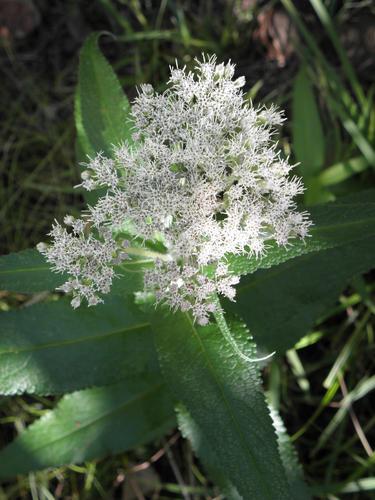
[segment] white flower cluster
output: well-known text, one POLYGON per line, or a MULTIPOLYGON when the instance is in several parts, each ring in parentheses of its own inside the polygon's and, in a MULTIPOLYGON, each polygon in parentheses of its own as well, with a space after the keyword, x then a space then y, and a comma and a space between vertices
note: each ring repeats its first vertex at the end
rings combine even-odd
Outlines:
POLYGON ((106 187, 106 192, 81 220, 68 220, 73 230, 69 233, 58 224, 52 230, 53 244, 40 249, 58 271, 66 271, 74 276, 63 289, 74 291, 73 305, 78 305, 81 295, 93 304, 100 300, 99 294, 108 292, 113 276, 113 263, 128 257, 121 234, 124 225, 132 228, 134 239, 146 247, 149 242, 162 240, 165 250, 164 258, 156 259, 154 268, 145 271, 145 291, 154 291, 157 302, 165 301, 173 308, 191 311, 200 324, 205 324, 214 308, 209 298, 215 291, 234 300, 237 277, 231 275, 225 262, 226 254, 247 254, 251 258, 265 253, 267 241, 274 240, 280 245, 286 245, 292 237, 306 237, 310 223, 306 214, 296 211, 294 197, 304 191, 300 179, 287 176, 293 167, 280 156, 272 139, 275 127, 283 122, 281 114, 273 108, 255 108, 245 100, 241 89, 245 82, 243 77, 233 80, 234 67, 231 63, 218 65, 213 57, 197 61, 194 73, 172 67, 168 90, 158 95, 150 85, 143 85, 132 109, 134 124, 134 145, 127 144, 114 148, 113 160, 100 155, 88 163, 82 175, 82 186, 88 190, 106 187), (205 272, 209 266, 212 273, 205 272))

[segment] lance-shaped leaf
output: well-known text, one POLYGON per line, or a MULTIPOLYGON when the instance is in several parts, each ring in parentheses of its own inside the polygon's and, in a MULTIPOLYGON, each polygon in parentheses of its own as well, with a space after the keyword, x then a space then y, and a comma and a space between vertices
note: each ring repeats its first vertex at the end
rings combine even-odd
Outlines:
POLYGON ((293 346, 312 327, 313 323, 333 305, 342 290, 355 275, 368 271, 375 266, 375 237, 369 237, 348 245, 320 252, 316 252, 293 259, 271 269, 260 270, 253 274, 242 278, 237 290, 236 303, 227 302, 226 307, 241 315, 249 327, 258 345, 270 352, 276 351, 277 354, 282 354, 293 346))
MULTIPOLYGON (((0 290, 14 291, 24 293, 33 293, 43 291, 53 290, 63 284, 68 279, 66 275, 53 272, 43 256, 36 249, 29 249, 16 253, 14 253, 0 257, 0 290)), ((117 276, 113 281, 112 292, 116 294, 130 294, 143 288, 143 268, 150 263, 150 259, 133 259, 124 262, 121 266, 117 266, 115 269, 117 276)))
MULTIPOLYGON (((164 376, 168 386, 177 400, 181 401, 204 434, 206 441, 217 458, 228 479, 243 497, 255 500, 277 500, 293 498, 288 485, 278 452, 275 433, 261 387, 258 365, 244 361, 234 352, 233 347, 223 336, 216 324, 198 328, 187 314, 180 313, 163 318, 159 316, 154 318, 153 325, 159 358, 164 376)), ((255 357, 253 346, 248 341, 249 334, 244 327, 237 325, 232 333, 241 350, 250 356, 255 357)))
POLYGON ((175 423, 172 404, 159 376, 150 380, 139 377, 135 380, 126 380, 115 385, 81 391, 63 397, 54 410, 48 412, 25 431, 9 445, 0 451, 0 478, 6 478, 19 474, 50 467, 81 462, 128 450, 163 436, 175 423))
POLYGON ((93 33, 87 39, 80 53, 79 76, 75 104, 75 113, 78 142, 82 151, 90 155, 103 151, 106 155, 112 156, 112 145, 118 145, 125 141, 131 141, 132 125, 130 118, 130 105, 112 68, 98 47, 98 40, 102 33, 93 33))
POLYGON ((299 256, 345 245, 375 235, 375 191, 368 191, 334 202, 310 208, 311 218, 314 224, 310 231, 310 236, 304 240, 294 240, 288 247, 280 247, 271 243, 264 256, 250 259, 245 256, 229 256, 228 260, 231 270, 235 274, 248 274, 260 269, 268 268, 299 256))
POLYGON ((107 297, 106 303, 92 308, 82 307, 74 310, 67 301, 63 300, 36 305, 16 311, 0 313, 0 394, 11 394, 25 392, 39 394, 58 394, 91 386, 111 383, 128 376, 148 372, 158 372, 158 364, 148 320, 133 306, 121 298, 107 297))

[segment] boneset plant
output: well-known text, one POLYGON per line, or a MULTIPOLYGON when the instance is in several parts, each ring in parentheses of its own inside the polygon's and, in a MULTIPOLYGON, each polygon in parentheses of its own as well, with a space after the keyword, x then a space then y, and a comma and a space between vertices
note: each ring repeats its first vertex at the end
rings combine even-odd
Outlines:
POLYGON ((173 67, 166 92, 158 95, 150 85, 142 85, 132 107, 128 104, 111 69, 97 47, 97 35, 90 36, 82 51, 76 101, 77 151, 84 164, 80 187, 87 192, 88 205, 80 217, 66 216, 63 225, 56 221, 46 242, 40 243, 37 249, 3 257, 0 262, 1 288, 26 292, 57 289, 69 295, 70 305, 64 297, 0 315, 0 387, 2 393, 66 394, 56 406, 0 452, 0 477, 94 458, 105 453, 123 451, 164 435, 176 424, 189 440, 213 481, 229 499, 307 499, 311 496, 276 408, 270 408, 262 389, 260 370, 264 362, 292 347, 337 295, 351 277, 370 268, 373 264, 374 224, 375 213, 372 192, 311 209, 311 215, 296 206, 296 197, 304 191, 300 179, 291 173, 293 166, 278 151, 274 135, 284 118, 275 108, 255 107, 243 98, 244 77, 234 78, 234 65, 218 63, 213 56, 198 59, 192 71, 173 67))
POLYGON ((239 277, 231 272, 226 262, 227 254, 246 255, 250 258, 266 254, 268 240, 286 246, 293 238, 306 236, 310 224, 306 213, 296 211, 294 197, 303 191, 301 182, 297 177, 287 178, 292 166, 280 156, 271 140, 274 126, 282 122, 281 114, 273 109, 256 109, 244 100, 242 88, 245 83, 243 76, 233 81, 234 64, 216 64, 214 57, 197 61, 194 72, 172 67, 168 90, 160 95, 149 85, 143 85, 133 105, 130 117, 133 142, 113 147, 112 159, 100 153, 87 163, 82 175, 82 187, 89 191, 101 188, 107 190, 80 220, 68 215, 64 221, 70 231, 56 223, 51 232, 53 244, 49 246, 43 243, 38 247, 57 272, 66 272, 72 276, 60 289, 73 293, 72 307, 78 307, 84 297, 90 306, 102 301, 99 294, 108 294, 115 274, 112 266, 141 253, 154 257, 155 266, 145 271, 143 291, 153 293, 157 302, 166 302, 172 309, 192 312, 194 319, 201 325, 209 323, 209 314, 217 310, 211 298, 216 292, 233 300, 239 277), (147 252, 148 244, 159 246, 159 251, 147 252))

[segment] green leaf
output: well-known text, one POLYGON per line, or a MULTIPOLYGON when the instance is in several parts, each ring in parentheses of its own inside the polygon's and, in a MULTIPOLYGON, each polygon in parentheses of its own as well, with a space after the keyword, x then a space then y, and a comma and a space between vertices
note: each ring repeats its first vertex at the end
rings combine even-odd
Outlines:
POLYGON ((75 115, 78 141, 82 151, 89 155, 103 151, 107 156, 112 156, 112 145, 117 145, 125 141, 131 141, 132 125, 130 118, 130 105, 112 68, 98 47, 98 41, 102 33, 93 33, 87 39, 81 51, 80 56, 78 85, 75 100, 75 115))
POLYGON ((40 394, 58 394, 97 385, 109 384, 131 375, 135 375, 145 372, 158 372, 158 364, 149 323, 137 309, 122 299, 108 296, 105 304, 90 308, 84 307, 74 310, 67 301, 63 300, 36 305, 16 311, 0 313, 0 394, 10 394, 26 392, 40 394))
POLYGON ((319 181, 322 186, 329 186, 337 184, 346 180, 353 176, 366 170, 369 166, 369 164, 365 157, 359 156, 346 160, 342 161, 331 166, 323 170, 323 171, 319 176, 319 181))
POLYGON ((215 455, 210 448, 205 436, 201 429, 196 424, 187 410, 181 403, 177 407, 177 415, 178 425, 183 437, 190 440, 195 453, 205 465, 205 468, 213 482, 217 485, 228 500, 242 500, 242 496, 240 496, 237 490, 230 482, 222 471, 215 455))
MULTIPOLYGON (((64 283, 68 279, 66 275, 53 272, 43 256, 36 249, 29 249, 24 251, 3 256, 0 257, 0 290, 14 291, 25 293, 33 293, 43 291, 53 290, 64 283)), ((130 294, 143 289, 143 267, 148 264, 149 260, 145 259, 132 259, 115 268, 118 277, 113 280, 112 292, 116 294, 130 294)))
POLYGON ((246 322, 255 339, 258 346, 264 347, 270 352, 276 351, 279 355, 293 347, 300 338, 305 335, 319 316, 323 315, 329 307, 333 305, 342 290, 353 277, 374 267, 375 261, 375 237, 370 237, 345 246, 302 256, 291 260, 271 269, 261 270, 242 279, 238 287, 238 292, 235 303, 227 303, 227 307, 241 315, 246 322))
MULTIPOLYGON (((220 465, 217 461, 217 458, 210 448, 202 431, 193 420, 184 406, 180 404, 177 408, 177 417, 179 428, 183 436, 191 441, 194 451, 204 464, 209 475, 216 485, 219 486, 222 492, 228 500, 241 500, 242 498, 236 489, 228 480, 220 469, 220 465)), ((307 500, 311 499, 311 494, 307 486, 304 481, 302 468, 299 462, 296 451, 287 433, 284 425, 279 414, 275 409, 271 408, 270 411, 273 423, 276 430, 278 448, 287 476, 290 487, 296 500, 307 500)))
POLYGON ((314 224, 310 231, 310 236, 303 240, 294 240, 289 247, 279 247, 271 242, 265 256, 250 259, 245 256, 228 256, 228 263, 233 274, 247 274, 252 273, 259 269, 266 269, 299 256, 345 245, 359 241, 364 238, 375 235, 375 191, 370 190, 334 202, 312 207, 309 211, 314 224))
POLYGON ((301 162, 300 170, 304 178, 308 178, 319 172, 323 167, 325 156, 325 147, 324 134, 320 119, 318 108, 311 82, 305 66, 302 66, 295 79, 293 91, 293 101, 292 105, 293 109, 292 131, 293 135, 293 148, 295 156, 298 162, 301 162))
MULTIPOLYGON (((276 437, 261 388, 258 364, 246 362, 237 356, 232 346, 219 330, 218 324, 211 324, 201 328, 194 324, 188 314, 179 313, 163 318, 159 315, 153 319, 153 326, 160 363, 167 384, 177 400, 182 402, 198 427, 201 429, 210 448, 215 455, 223 473, 243 497, 262 500, 270 499, 275 500, 292 498, 277 450, 276 437)), ((254 347, 248 341, 249 334, 242 325, 235 324, 232 333, 242 352, 254 358, 254 347)))
POLYGON ((322 184, 319 177, 313 177, 306 180, 305 185, 304 204, 310 209, 311 206, 330 202, 335 200, 335 196, 324 186, 322 184))
POLYGON ((274 426, 276 430, 278 446, 279 451, 287 476, 290 487, 294 494, 295 500, 311 500, 311 494, 307 486, 304 481, 302 468, 298 460, 298 457, 295 449, 288 435, 283 422, 278 412, 271 407, 270 410, 274 426))
POLYGON ((6 478, 45 468, 81 462, 128 450, 163 436, 175 423, 172 404, 160 379, 147 380, 138 377, 137 380, 126 380, 111 386, 80 391, 63 397, 54 410, 48 412, 25 431, 9 445, 0 451, 0 478, 6 478))
POLYGON ((41 254, 37 250, 29 249, 16 253, 14 253, 0 257, 0 290, 14 291, 26 293, 33 293, 48 290, 52 290, 61 285, 65 280, 63 275, 52 272, 49 265, 41 254))
POLYGON ((358 125, 357 120, 352 119, 352 118, 346 109, 344 105, 333 97, 332 98, 328 97, 328 101, 331 107, 335 113, 341 120, 343 126, 351 137, 353 141, 371 166, 375 168, 375 150, 373 146, 366 136, 362 132, 358 125))

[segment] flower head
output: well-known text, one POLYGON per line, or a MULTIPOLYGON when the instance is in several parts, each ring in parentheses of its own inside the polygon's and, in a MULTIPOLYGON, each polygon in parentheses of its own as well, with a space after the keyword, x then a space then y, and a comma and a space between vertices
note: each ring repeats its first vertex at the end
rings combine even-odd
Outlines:
POLYGON ((267 251, 267 241, 274 240, 279 245, 286 245, 292 237, 306 237, 310 223, 306 213, 297 212, 294 197, 304 191, 300 178, 288 176, 293 166, 280 156, 273 141, 275 127, 283 122, 282 114, 274 108, 255 108, 245 100, 242 90, 245 78, 234 79, 234 64, 218 64, 214 57, 197 61, 194 72, 172 67, 168 90, 158 95, 150 85, 142 85, 132 108, 134 124, 134 145, 126 144, 115 147, 112 159, 99 154, 86 165, 81 184, 87 190, 105 188, 106 192, 80 221, 66 217, 65 222, 73 229, 69 232, 56 223, 52 231, 53 245, 39 249, 58 271, 65 271, 73 276, 63 288, 74 292, 73 305, 78 305, 81 297, 87 298, 90 305, 100 300, 100 294, 108 292, 114 275, 113 264, 128 256, 122 243, 130 237, 121 232, 125 226, 136 244, 146 247, 153 241, 161 242, 168 258, 156 259, 154 268, 145 271, 144 290, 155 292, 156 302, 165 301, 172 307, 192 312, 198 323, 206 323, 213 308, 210 296, 217 292, 234 300, 238 277, 231 275, 225 261, 227 254, 245 254, 255 258, 267 251))

